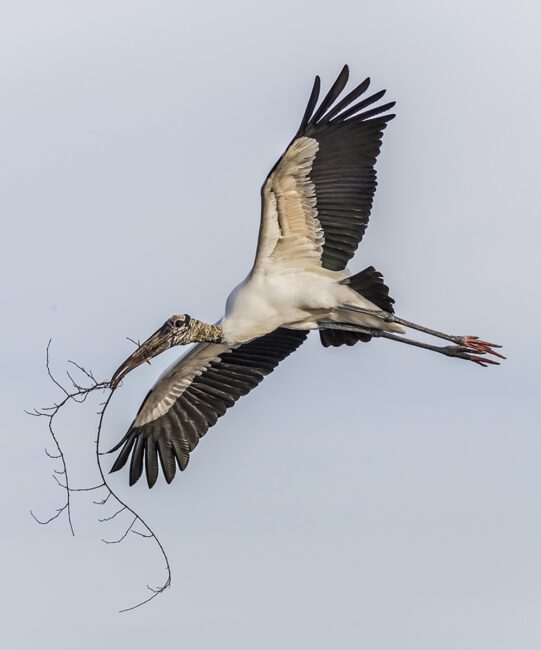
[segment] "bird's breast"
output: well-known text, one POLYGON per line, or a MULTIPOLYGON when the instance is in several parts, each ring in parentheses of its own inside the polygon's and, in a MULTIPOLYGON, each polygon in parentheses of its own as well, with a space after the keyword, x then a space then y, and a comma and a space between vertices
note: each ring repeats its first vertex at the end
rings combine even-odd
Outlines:
POLYGON ((336 278, 329 275, 307 271, 289 270, 278 271, 274 269, 269 272, 262 272, 250 275, 230 293, 226 306, 226 313, 221 325, 225 340, 231 343, 245 342, 266 334, 282 326, 298 329, 309 329, 316 326, 316 318, 326 311, 334 308, 337 302, 335 288, 337 284, 336 278))

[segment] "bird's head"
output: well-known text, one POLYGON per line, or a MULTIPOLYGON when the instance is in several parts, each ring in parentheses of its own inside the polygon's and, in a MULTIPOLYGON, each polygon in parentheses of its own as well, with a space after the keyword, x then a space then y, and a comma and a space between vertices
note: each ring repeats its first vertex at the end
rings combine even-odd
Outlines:
POLYGON ((190 316, 186 314, 172 316, 153 334, 143 343, 139 346, 137 350, 121 364, 112 377, 110 385, 114 389, 123 378, 132 370, 173 346, 188 344, 194 341, 192 334, 192 320, 190 316))

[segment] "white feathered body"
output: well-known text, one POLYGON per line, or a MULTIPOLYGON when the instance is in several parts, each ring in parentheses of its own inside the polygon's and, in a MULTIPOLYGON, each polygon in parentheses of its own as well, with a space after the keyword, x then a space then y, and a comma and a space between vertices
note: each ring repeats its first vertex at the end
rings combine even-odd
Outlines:
POLYGON ((349 275, 348 270, 333 271, 323 267, 321 260, 325 236, 318 219, 315 188, 309 176, 319 146, 315 138, 301 137, 294 141, 267 180, 262 191, 262 215, 257 254, 253 269, 244 281, 233 290, 228 299, 222 326, 225 341, 232 344, 242 343, 267 334, 280 326, 295 329, 316 329, 318 321, 334 321, 403 333, 403 328, 372 316, 339 309, 340 305, 349 304, 378 311, 377 306, 367 300, 342 281, 349 275))
POLYGON ((342 282, 348 275, 348 271, 330 271, 319 266, 301 269, 292 268, 270 260, 267 265, 253 270, 242 283, 233 290, 227 300, 225 316, 222 321, 222 329, 225 341, 230 344, 243 343, 273 331, 279 327, 302 330, 317 329, 319 321, 332 321, 397 332, 404 332, 402 327, 373 316, 340 309, 340 305, 349 304, 368 309, 379 310, 377 306, 342 282))

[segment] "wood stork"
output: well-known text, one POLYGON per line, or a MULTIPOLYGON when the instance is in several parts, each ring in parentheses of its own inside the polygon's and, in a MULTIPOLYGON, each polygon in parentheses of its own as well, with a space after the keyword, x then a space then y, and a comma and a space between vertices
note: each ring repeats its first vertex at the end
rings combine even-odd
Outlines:
POLYGON ((260 230, 255 261, 249 275, 228 296, 224 317, 216 324, 207 324, 183 314, 172 316, 119 367, 110 382, 113 390, 129 371, 172 346, 198 343, 162 374, 148 394, 127 433, 111 451, 121 450, 110 471, 122 469, 131 455, 129 481, 131 486, 140 478, 144 465, 149 488, 158 480, 158 458, 167 482, 173 481, 177 466, 183 471, 197 442, 235 402, 261 382, 280 362, 302 344, 310 330, 318 330, 325 347, 371 341, 371 337, 383 337, 485 365, 497 363, 483 355, 503 356, 494 350, 498 346, 471 336, 451 336, 394 316, 393 303, 381 274, 371 266, 352 276, 346 268, 367 227, 376 185, 375 162, 380 150, 383 131, 394 115, 389 113, 395 102, 377 104, 386 91, 381 91, 356 101, 366 93, 370 82, 368 78, 339 100, 350 74, 346 65, 318 107, 320 79, 317 75, 298 131, 267 177, 261 189, 262 203, 260 230), (405 326, 453 342, 453 346, 435 346, 402 337, 405 326))

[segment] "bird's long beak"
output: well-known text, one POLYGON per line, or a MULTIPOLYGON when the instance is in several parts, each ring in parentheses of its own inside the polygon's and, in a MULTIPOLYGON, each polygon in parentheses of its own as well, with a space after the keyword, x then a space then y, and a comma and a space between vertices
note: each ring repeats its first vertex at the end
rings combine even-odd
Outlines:
POLYGON ((166 323, 146 340, 133 354, 124 361, 116 371, 113 376, 110 383, 111 388, 115 389, 120 381, 132 370, 169 348, 172 344, 171 330, 166 323))

